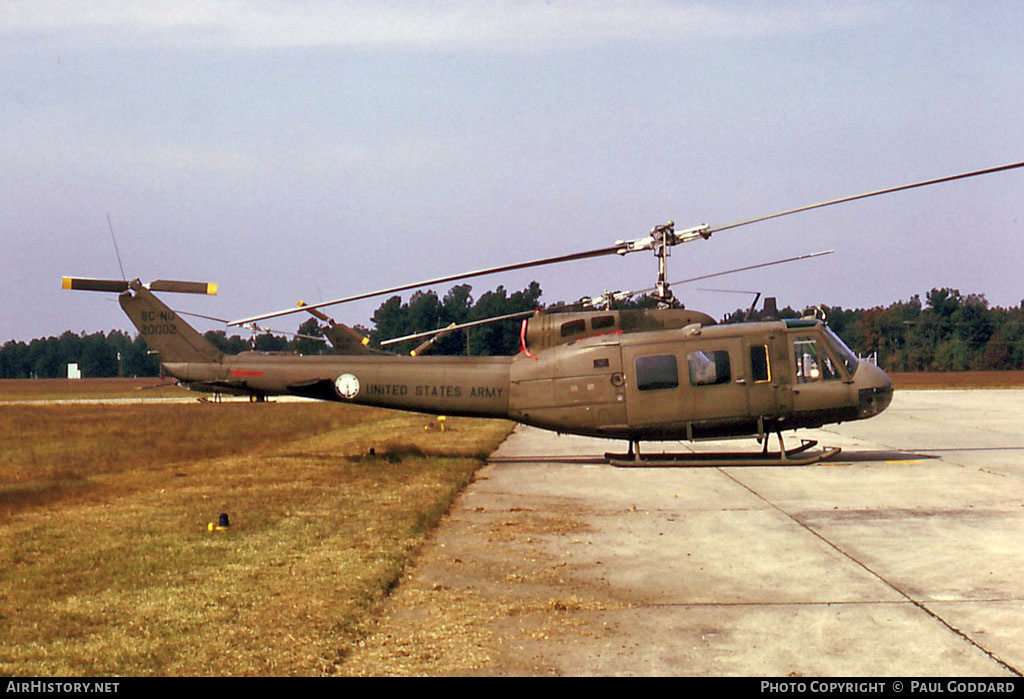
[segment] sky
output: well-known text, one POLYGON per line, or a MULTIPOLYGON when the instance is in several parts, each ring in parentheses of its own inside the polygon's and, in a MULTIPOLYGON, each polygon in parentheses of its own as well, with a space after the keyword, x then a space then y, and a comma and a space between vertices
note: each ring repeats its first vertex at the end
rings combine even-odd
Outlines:
MULTIPOLYGON (((61 290, 62 275, 121 279, 112 228, 126 277, 218 282, 218 297, 167 296, 173 308, 231 319, 481 268, 599 248, 644 236, 658 223, 722 225, 828 199, 1024 160, 1024 4, 1014 0, 719 2, 585 0, 464 1, 178 0, 170 2, 0 0, 0 341, 132 328, 110 295, 61 290)), ((856 309, 889 304, 942 286, 985 295, 992 305, 1017 306, 1024 298, 1024 173, 1022 169, 817 210, 727 231, 672 249, 668 277, 680 279, 833 248, 833 255, 675 288, 685 305, 719 317, 763 293, 795 308, 822 303, 856 309)), ((475 297, 499 284, 514 291, 537 279, 547 303, 653 285, 658 266, 649 252, 509 273, 472 281, 475 297)), ((332 308, 338 321, 366 324, 383 297, 332 308)), ((303 318, 294 315, 270 325, 292 332, 303 318)), ((196 320, 200 331, 223 327, 196 320)))

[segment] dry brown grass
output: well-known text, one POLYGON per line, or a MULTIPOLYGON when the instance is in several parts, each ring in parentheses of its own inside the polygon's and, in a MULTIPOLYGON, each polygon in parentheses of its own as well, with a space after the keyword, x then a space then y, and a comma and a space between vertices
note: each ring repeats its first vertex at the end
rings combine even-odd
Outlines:
POLYGON ((136 379, 116 378, 99 378, 74 380, 62 379, 0 379, 0 402, 9 401, 73 399, 112 398, 194 397, 198 395, 165 380, 153 377, 136 379))
POLYGON ((941 390, 960 389, 1013 389, 1024 388, 1024 371, 966 371, 964 372, 890 372, 889 375, 892 379, 897 390, 916 389, 941 390))
POLYGON ((355 407, 314 404, 254 405, 0 406, 0 490, 4 507, 0 528, 0 675, 284 675, 329 673, 360 635, 370 615, 397 579, 428 530, 511 426, 503 421, 449 420, 447 432, 424 431, 428 417, 355 407), (227 511, 233 524, 228 532, 209 533, 206 525, 227 511), (372 445, 378 457, 364 457, 372 445))

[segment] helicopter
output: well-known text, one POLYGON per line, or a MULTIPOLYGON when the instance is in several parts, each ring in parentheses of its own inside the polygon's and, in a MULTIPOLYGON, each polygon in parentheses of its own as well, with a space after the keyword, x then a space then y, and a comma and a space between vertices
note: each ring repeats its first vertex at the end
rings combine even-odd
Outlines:
MULTIPOLYGON (((835 199, 717 227, 704 224, 678 231, 673 221, 653 227, 649 235, 600 248, 457 274, 230 321, 232 327, 307 311, 325 320, 322 307, 506 271, 652 250, 658 262, 658 278, 651 290, 660 307, 646 310, 613 310, 614 301, 640 292, 607 292, 603 309, 556 313, 538 310, 521 314, 520 352, 514 356, 407 356, 376 353, 351 330, 331 320, 331 328, 345 328, 347 339, 335 343, 339 354, 307 356, 258 352, 224 355, 153 293, 216 293, 213 284, 162 280, 150 282, 63 277, 63 289, 117 292, 121 307, 157 356, 165 372, 192 390, 247 395, 256 402, 281 394, 449 416, 503 418, 553 431, 629 442, 627 452, 604 455, 617 466, 744 465, 806 465, 830 458, 840 450, 833 446, 811 451, 817 442, 803 439, 798 447, 786 449, 782 432, 875 417, 893 401, 893 383, 882 369, 860 358, 818 317, 721 325, 706 313, 673 306, 666 261, 674 245, 709 239, 714 233, 826 206, 1023 167, 1020 162, 835 199), (641 454, 640 442, 717 440, 754 437, 762 446, 762 451, 701 454, 641 454), (770 435, 778 437, 779 451, 768 452, 770 435)), ((449 332, 464 325, 438 329, 418 336, 449 332)), ((602 299, 588 299, 593 308, 602 299)))

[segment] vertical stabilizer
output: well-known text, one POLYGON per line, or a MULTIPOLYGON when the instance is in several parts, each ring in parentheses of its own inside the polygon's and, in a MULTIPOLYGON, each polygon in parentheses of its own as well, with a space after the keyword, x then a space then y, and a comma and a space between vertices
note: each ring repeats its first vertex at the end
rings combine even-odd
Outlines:
POLYGON ((225 355, 139 282, 136 280, 128 283, 129 290, 119 295, 119 303, 146 342, 151 351, 156 353, 161 363, 218 362, 225 355))

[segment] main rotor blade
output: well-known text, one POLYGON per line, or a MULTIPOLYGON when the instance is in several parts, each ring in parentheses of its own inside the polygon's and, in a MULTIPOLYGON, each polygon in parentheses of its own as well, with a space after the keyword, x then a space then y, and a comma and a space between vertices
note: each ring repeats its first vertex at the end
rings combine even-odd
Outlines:
POLYGON ((727 230, 788 215, 838 204, 931 185, 1024 167, 1024 161, 1011 164, 943 177, 933 179, 835 199, 783 211, 722 226, 712 227, 707 230, 708 234, 727 230))
POLYGON ((250 329, 255 332, 260 332, 265 334, 278 335, 284 335, 296 338, 309 340, 326 343, 328 338, 314 336, 303 334, 277 330, 263 327, 254 324, 250 329))
POLYGON ((380 343, 381 347, 390 345, 443 333, 452 332, 462 329, 513 319, 534 315, 535 310, 528 310, 484 319, 460 324, 454 324, 434 330, 426 331, 386 340, 380 343))
MULTIPOLYGON (((507 320, 532 316, 536 311, 530 310, 459 324, 455 324, 433 330, 420 332, 387 340, 380 343, 382 347, 406 341, 428 337, 438 334, 507 320)), ((705 279, 796 261, 833 254, 835 250, 827 250, 748 266, 672 282, 668 285, 683 284, 705 279)), ((571 306, 576 304, 564 304, 545 309, 546 313, 565 306, 571 306)), ((656 286, 648 289, 630 293, 631 295, 647 293, 656 289, 656 286)), ((743 292, 747 293, 759 293, 757 292, 743 292)))
POLYGON ((670 285, 675 285, 689 283, 705 279, 766 267, 797 261, 833 254, 835 250, 827 250, 808 254, 742 267, 729 270, 671 282, 670 285))
POLYGON ((422 281, 323 302, 296 307, 243 319, 232 321, 228 324, 234 326, 300 312, 374 297, 406 290, 504 272, 616 254, 620 254, 623 247, 621 243, 611 246, 588 251, 489 268, 422 281))
POLYGON ((702 291, 722 293, 729 293, 749 295, 756 294, 760 294, 760 291, 748 290, 721 289, 703 288, 697 287, 697 291, 702 291))
POLYGON ((504 272, 616 254, 621 255, 648 250, 653 250, 659 245, 673 245, 708 238, 714 233, 819 208, 911 189, 1024 167, 1024 161, 1011 164, 917 182, 835 199, 783 211, 722 226, 712 227, 703 224, 683 231, 673 231, 674 224, 655 227, 650 236, 630 241, 617 241, 614 245, 588 251, 489 268, 407 284, 296 308, 292 308, 233 321, 228 325, 235 326, 290 314, 427 286, 504 272))
MULTIPOLYGON (((752 265, 675 281, 670 282, 665 286, 673 286, 736 273, 771 266, 812 258, 833 254, 835 250, 827 250, 818 252, 752 265)), ((629 296, 641 295, 657 290, 657 287, 650 287, 650 288, 629 292, 629 296)), ((755 292, 743 292, 746 293, 757 293, 755 292)))
POLYGON ((184 311, 175 309, 171 309, 176 313, 180 315, 185 315, 204 319, 224 324, 228 323, 227 319, 191 312, 184 311))

